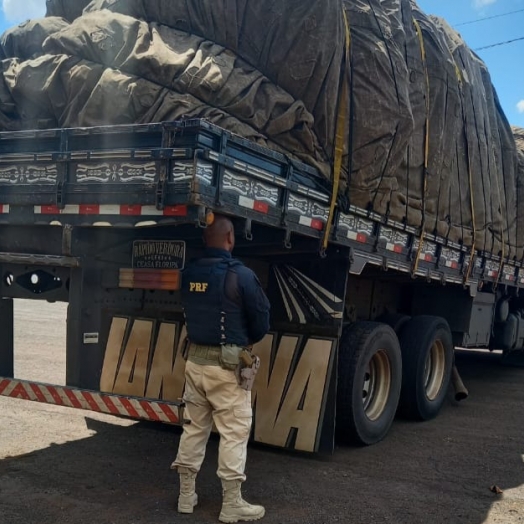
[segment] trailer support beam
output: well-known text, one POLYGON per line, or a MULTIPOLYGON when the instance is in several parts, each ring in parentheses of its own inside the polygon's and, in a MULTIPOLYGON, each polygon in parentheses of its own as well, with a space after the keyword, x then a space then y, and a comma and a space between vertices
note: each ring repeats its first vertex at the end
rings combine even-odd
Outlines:
POLYGON ((0 376, 9 377, 14 377, 14 323, 13 300, 14 299, 4 298, 0 300, 0 376))

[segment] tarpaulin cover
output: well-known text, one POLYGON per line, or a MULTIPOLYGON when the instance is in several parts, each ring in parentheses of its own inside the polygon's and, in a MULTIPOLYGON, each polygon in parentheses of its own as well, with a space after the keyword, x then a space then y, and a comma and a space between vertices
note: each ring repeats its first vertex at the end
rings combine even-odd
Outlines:
POLYGON ((333 176, 334 139, 337 120, 344 122, 345 140, 340 201, 385 215, 425 232, 520 261, 524 255, 524 214, 521 208, 524 146, 521 133, 517 143, 501 108, 485 64, 466 46, 458 33, 440 19, 423 14, 413 0, 123 0, 48 0, 47 18, 29 22, 6 32, 0 41, 0 126, 3 130, 152 122, 187 117, 202 117, 237 134, 315 166, 328 178, 333 176))

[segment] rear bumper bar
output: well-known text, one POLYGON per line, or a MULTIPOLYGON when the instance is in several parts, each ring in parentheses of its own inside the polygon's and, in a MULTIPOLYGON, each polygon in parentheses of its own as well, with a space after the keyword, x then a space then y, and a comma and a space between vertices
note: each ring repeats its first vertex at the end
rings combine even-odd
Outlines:
POLYGON ((108 414, 128 416, 137 419, 154 421, 180 425, 188 422, 184 418, 184 411, 185 405, 182 401, 171 402, 111 394, 71 387, 53 385, 29 381, 0 377, 0 396, 15 398, 79 409, 104 413, 108 414))

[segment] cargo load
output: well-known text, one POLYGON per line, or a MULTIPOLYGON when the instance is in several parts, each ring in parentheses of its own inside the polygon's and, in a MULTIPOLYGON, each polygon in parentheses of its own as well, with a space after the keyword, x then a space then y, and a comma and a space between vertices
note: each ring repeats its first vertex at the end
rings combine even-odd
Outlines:
POLYGON ((194 3, 180 0, 112 0, 76 1, 50 0, 47 18, 30 21, 5 33, 1 39, 2 71, 0 78, 0 130, 14 130, 157 122, 185 118, 203 118, 233 133, 315 167, 328 179, 338 179, 339 207, 349 204, 434 236, 520 263, 524 255, 524 216, 519 207, 522 189, 522 140, 516 141, 493 88, 487 67, 444 20, 425 15, 412 0, 295 1, 209 0, 194 3), (341 170, 336 169, 336 125, 341 136, 341 170))

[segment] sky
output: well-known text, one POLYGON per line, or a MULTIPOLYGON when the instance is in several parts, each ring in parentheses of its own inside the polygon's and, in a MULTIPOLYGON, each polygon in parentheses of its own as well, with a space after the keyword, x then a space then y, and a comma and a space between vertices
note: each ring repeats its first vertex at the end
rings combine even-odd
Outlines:
POLYGON ((524 0, 418 0, 419 6, 427 13, 445 18, 461 35, 466 42, 478 55, 486 63, 506 116, 511 124, 524 127, 524 0), (518 38, 523 40, 479 51, 478 48, 518 38))
MULTIPOLYGON (((419 6, 427 13, 443 17, 458 30, 467 43, 486 63, 491 74, 493 83, 499 95, 502 106, 511 124, 524 127, 524 4, 524 0, 418 0, 419 6), (523 38, 521 41, 477 51, 478 48, 518 38, 523 38)), ((44 16, 46 0, 1 0, 0 19, 0 33, 9 27, 26 19, 44 16)))

